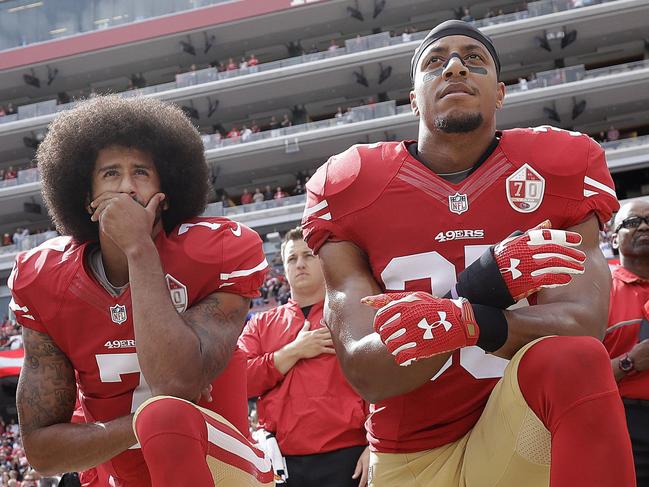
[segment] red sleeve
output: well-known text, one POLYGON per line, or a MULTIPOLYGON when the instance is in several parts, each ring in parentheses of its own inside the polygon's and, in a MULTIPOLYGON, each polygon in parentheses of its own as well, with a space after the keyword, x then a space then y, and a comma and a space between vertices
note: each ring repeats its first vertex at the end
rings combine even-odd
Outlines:
POLYGON ((619 203, 616 196, 614 184, 605 159, 605 152, 598 143, 590 138, 587 160, 587 165, 583 180, 583 198, 574 205, 572 213, 566 226, 572 226, 580 223, 587 219, 591 213, 596 213, 601 227, 610 220, 613 213, 619 209, 619 203))
POLYGON ((246 371, 247 373, 247 393, 249 398, 258 397, 270 390, 283 380, 284 376, 277 370, 274 364, 274 352, 264 353, 262 348, 259 327, 260 322, 258 318, 261 315, 256 315, 247 323, 239 339, 238 346, 246 353, 247 363, 246 371))
POLYGON ((333 208, 336 192, 347 189, 357 174, 353 169, 347 174, 339 174, 343 171, 331 171, 332 166, 336 169, 344 164, 340 162, 334 164, 337 158, 343 158, 343 154, 331 158, 327 163, 320 167, 306 185, 307 195, 307 200, 302 220, 302 227, 305 240, 314 253, 317 253, 322 245, 329 240, 338 241, 353 240, 346 230, 340 225, 338 212, 333 208))
POLYGON ((9 307, 14 314, 18 324, 41 333, 49 334, 41 320, 37 311, 30 299, 29 293, 30 283, 35 277, 35 270, 27 266, 21 259, 24 254, 20 254, 17 258, 16 262, 7 283, 12 295, 9 307))
POLYGON ((220 281, 218 291, 231 293, 240 295, 244 297, 251 298, 259 296, 259 289, 263 283, 268 266, 263 250, 261 239, 257 233, 245 226, 237 223, 229 222, 232 227, 231 231, 223 231, 222 246, 223 261, 219 277, 220 281))

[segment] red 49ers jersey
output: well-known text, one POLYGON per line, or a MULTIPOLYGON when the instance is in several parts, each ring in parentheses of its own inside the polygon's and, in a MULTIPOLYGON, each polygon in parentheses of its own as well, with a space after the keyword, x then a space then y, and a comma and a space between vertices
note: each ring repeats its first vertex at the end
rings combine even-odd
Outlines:
MULTIPOLYGON (((517 129, 501 132, 498 146, 477 170, 459 184, 452 184, 435 174, 409 154, 406 142, 357 145, 333 157, 316 172, 307 185, 308 194, 303 223, 306 241, 315 252, 327 241, 351 241, 366 253, 372 273, 382 289, 391 291, 420 290, 444 296, 455 282, 457 274, 482 254, 489 246, 502 240, 516 230, 526 230, 549 218, 554 228, 567 228, 582 222, 594 213, 604 223, 619 206, 602 148, 586 135, 544 126, 530 129, 517 129)), ((496 381, 501 377, 507 361, 485 353, 477 347, 467 347, 455 352, 430 382, 407 394, 389 399, 372 406, 373 413, 366 423, 371 446, 380 452, 410 452, 434 448, 460 438, 475 424, 496 381)))
MULTIPOLYGON (((66 236, 47 241, 33 250, 19 255, 9 281, 17 320, 21 325, 49 335, 70 360, 76 372, 80 400, 86 421, 108 421, 134 412, 151 394, 138 363, 132 318, 131 296, 129 287, 119 297, 113 297, 92 277, 84 262, 84 254, 87 244, 79 244, 66 236)), ((167 235, 162 231, 155 240, 173 304, 181 313, 213 292, 226 292, 248 297, 256 297, 263 280, 267 266, 259 236, 249 228, 224 218, 196 218, 180 225, 167 235)), ((246 357, 238 348, 225 370, 213 383, 213 402, 199 404, 224 416, 242 432, 247 434, 246 357)), ((129 479, 142 479, 144 462, 139 448, 132 448, 103 465, 110 474, 130 485, 129 479)))

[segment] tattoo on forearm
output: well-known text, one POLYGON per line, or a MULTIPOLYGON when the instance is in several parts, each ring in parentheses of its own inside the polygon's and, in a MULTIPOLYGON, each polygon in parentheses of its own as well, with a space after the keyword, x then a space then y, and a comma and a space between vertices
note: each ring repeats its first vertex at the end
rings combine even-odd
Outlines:
POLYGON ((69 361, 47 335, 27 329, 23 329, 23 337, 26 359, 19 380, 16 403, 23 435, 36 429, 59 423, 69 422, 73 411, 76 398, 76 387, 73 368, 69 361))
POLYGON ((190 309, 184 316, 186 323, 193 329, 200 341, 202 354, 208 354, 211 358, 209 369, 205 371, 208 377, 213 378, 224 368, 236 347, 236 343, 245 323, 245 317, 249 309, 249 299, 242 299, 241 304, 231 309, 225 309, 221 300, 217 294, 212 294, 190 309))

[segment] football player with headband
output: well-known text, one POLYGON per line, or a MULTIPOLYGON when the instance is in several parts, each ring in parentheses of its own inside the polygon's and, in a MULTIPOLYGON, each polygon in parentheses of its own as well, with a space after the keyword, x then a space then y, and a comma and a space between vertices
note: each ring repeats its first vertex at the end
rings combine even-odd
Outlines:
POLYGON ((494 43, 471 23, 449 20, 432 29, 412 55, 410 106, 420 122, 417 140, 358 145, 330 158, 309 181, 303 224, 307 244, 319 255, 327 284, 326 318, 345 377, 372 405, 367 425, 371 448, 370 485, 410 487, 583 486, 634 486, 633 460, 623 410, 602 338, 606 326, 610 273, 598 245, 599 226, 619 207, 602 148, 586 135, 547 126, 499 131, 496 127, 496 113, 505 102, 505 85, 500 80, 500 62, 494 43))

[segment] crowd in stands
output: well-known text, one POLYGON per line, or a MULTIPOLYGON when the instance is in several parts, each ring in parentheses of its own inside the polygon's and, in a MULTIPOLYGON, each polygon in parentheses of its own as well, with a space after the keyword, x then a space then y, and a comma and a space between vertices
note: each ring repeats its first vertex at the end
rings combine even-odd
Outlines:
POLYGON ((14 350, 22 348, 22 341, 21 330, 16 321, 5 315, 4 319, 0 327, 0 350, 14 350))
POLYGON ((8 181, 17 179, 19 171, 35 168, 36 167, 35 162, 26 163, 17 165, 11 165, 5 168, 0 168, 0 181, 8 181))
POLYGON ((7 423, 0 417, 0 487, 44 487, 57 485, 58 481, 54 479, 44 479, 34 470, 28 464, 21 441, 18 424, 11 418, 7 423))
MULTIPOLYGON (((178 67, 176 75, 190 72, 194 72, 208 68, 215 68, 218 73, 239 71, 239 75, 258 72, 257 66, 262 62, 251 52, 220 59, 216 59, 206 64, 196 63, 178 67)), ((322 52, 335 52, 340 48, 339 44, 344 44, 345 38, 332 38, 327 45, 311 42, 309 47, 305 48, 300 40, 288 42, 285 46, 289 58, 322 52)), ((99 94, 94 87, 88 87, 79 91, 73 96, 64 91, 57 93, 56 98, 57 104, 66 104, 76 99, 91 98, 99 94)), ((407 26, 402 29, 389 31, 393 37, 401 36, 402 42, 408 42, 412 40, 412 35, 419 30, 427 30, 428 26, 407 26)), ((148 84, 143 73, 132 73, 129 78, 124 89, 127 91, 145 88, 148 84)), ((501 7, 497 10, 489 9, 482 18, 487 19, 503 15, 510 12, 517 12, 526 8, 525 3, 509 6, 508 12, 504 12, 501 7)), ((477 20, 468 7, 459 7, 455 12, 455 17, 462 20, 471 21, 477 20)), ((0 105, 0 117, 17 113, 17 108, 12 103, 8 103, 4 106, 0 105)), ((263 62, 271 62, 279 59, 264 59, 263 62)), ((194 47, 190 45, 188 52, 195 51, 194 47)), ((107 91, 113 92, 117 89, 113 87, 107 91)), ((34 100, 26 104, 29 104, 42 100, 34 100)), ((355 36, 360 39, 361 34, 355 36)))
POLYGON ((51 228, 39 229, 31 230, 24 227, 18 227, 12 234, 8 233, 4 233, 0 241, 0 246, 2 247, 14 245, 20 250, 27 250, 30 246, 23 245, 23 241, 31 235, 42 235, 47 239, 59 235, 56 231, 51 228), (43 235, 48 233, 50 235, 43 235))
POLYGON ((0 105, 0 117, 7 115, 12 115, 16 113, 17 113, 17 111, 16 107, 14 107, 12 103, 9 103, 5 106, 0 105))
POLYGON ((268 201, 281 200, 290 196, 295 196, 303 194, 306 192, 305 186, 314 170, 306 172, 299 171, 295 176, 296 180, 295 185, 285 190, 282 186, 277 186, 273 189, 271 185, 266 185, 263 189, 260 187, 256 187, 253 193, 248 188, 244 188, 240 196, 231 196, 226 189, 220 189, 216 190, 217 200, 221 202, 224 208, 234 207, 239 205, 258 205, 261 209, 261 203, 268 201))

